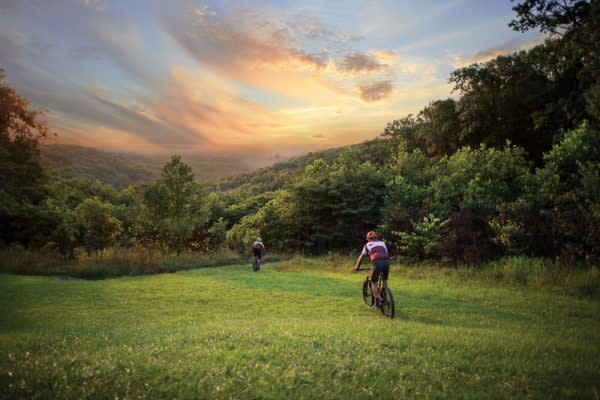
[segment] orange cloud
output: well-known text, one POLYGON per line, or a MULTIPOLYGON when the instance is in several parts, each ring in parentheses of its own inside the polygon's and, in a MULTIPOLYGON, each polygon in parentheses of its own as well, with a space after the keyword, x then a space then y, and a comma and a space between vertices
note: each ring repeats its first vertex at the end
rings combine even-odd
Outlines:
POLYGON ((392 85, 390 81, 380 81, 378 82, 369 83, 358 86, 360 92, 360 96, 364 101, 369 102, 380 100, 387 97, 391 94, 392 90, 392 85))

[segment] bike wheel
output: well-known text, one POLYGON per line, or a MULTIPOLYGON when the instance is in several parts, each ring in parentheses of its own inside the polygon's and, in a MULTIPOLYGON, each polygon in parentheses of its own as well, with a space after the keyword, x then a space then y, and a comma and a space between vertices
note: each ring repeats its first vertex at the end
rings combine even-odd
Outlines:
POLYGON ((255 272, 259 270, 258 262, 256 258, 253 261, 252 266, 254 272, 255 270, 255 272))
POLYGON ((393 297, 391 290, 388 287, 387 290, 382 297, 381 307, 381 311, 383 314, 391 319, 394 318, 395 312, 395 305, 393 297))
POLYGON ((363 301, 366 305, 370 307, 372 306, 374 302, 374 298, 372 292, 371 283, 369 278, 367 277, 364 282, 363 284, 362 291, 362 295, 363 301))

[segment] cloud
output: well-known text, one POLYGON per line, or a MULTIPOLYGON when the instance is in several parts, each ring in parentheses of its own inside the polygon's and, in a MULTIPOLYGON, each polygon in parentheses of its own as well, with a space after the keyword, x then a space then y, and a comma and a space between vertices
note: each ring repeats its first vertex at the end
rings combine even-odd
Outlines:
POLYGON ((325 64, 326 52, 313 52, 300 48, 294 47, 289 33, 286 29, 261 20, 256 15, 247 20, 242 16, 232 19, 220 18, 215 14, 209 14, 202 8, 202 19, 197 18, 198 9, 193 14, 194 20, 190 24, 190 16, 172 15, 164 12, 162 16, 167 30, 176 41, 201 63, 210 65, 231 73, 249 68, 254 69, 286 70, 293 69, 315 69, 322 68, 325 64))
POLYGON ((539 34, 532 39, 527 41, 523 41, 519 39, 512 39, 499 45, 480 51, 469 57, 465 57, 458 55, 453 58, 452 66, 455 68, 461 68, 476 63, 483 63, 492 60, 499 56, 510 54, 523 50, 529 49, 543 43, 547 36, 539 34))
POLYGON ((365 140, 365 134, 376 134, 380 125, 407 112, 413 112, 433 98, 447 95, 442 86, 446 81, 430 60, 416 60, 398 48, 368 47, 377 37, 364 44, 361 26, 352 27, 352 32, 344 32, 326 12, 312 17, 310 8, 256 6, 243 9, 239 2, 215 2, 213 6, 196 6, 186 1, 137 9, 117 3, 77 0, 71 8, 57 0, 51 13, 24 13, 18 18, 3 18, 0 25, 0 51, 0 63, 7 59, 17 60, 22 69, 17 72, 12 62, 7 70, 12 84, 37 106, 49 109, 49 121, 61 136, 59 142, 73 142, 117 149, 120 141, 127 148, 171 151, 239 148, 253 146, 263 149, 275 148, 288 154, 365 140), (29 46, 27 41, 11 37, 15 31, 6 24, 11 19, 31 39, 43 39, 59 44, 49 48, 29 46), (56 29, 57 24, 66 14, 70 29, 56 29))
POLYGON ((379 63, 377 59, 373 57, 366 54, 356 52, 345 56, 342 61, 338 64, 338 68, 343 71, 351 73, 358 74, 366 72, 375 72, 389 69, 390 68, 386 65, 379 63))
POLYGON ((156 82, 156 78, 152 73, 152 68, 157 63, 147 64, 146 44, 141 31, 135 24, 129 23, 123 19, 114 17, 110 18, 95 17, 90 22, 90 27, 96 44, 91 46, 86 55, 91 55, 90 50, 98 55, 100 53, 105 52, 112 60, 132 77, 141 82, 147 84, 156 82))
POLYGON ((360 92, 360 96, 364 101, 368 102, 372 102, 380 100, 385 98, 391 95, 393 89, 392 86, 391 81, 381 81, 377 82, 363 84, 358 86, 360 92))
POLYGON ((346 45, 359 39, 353 35, 337 33, 327 28, 316 19, 304 16, 289 18, 267 18, 268 14, 262 14, 241 10, 233 11, 229 14, 209 14, 202 10, 202 18, 198 23, 196 15, 174 14, 172 9, 161 9, 159 15, 166 31, 172 39, 194 59, 198 64, 242 85, 247 85, 288 98, 314 101, 318 99, 323 102, 339 101, 339 96, 352 96, 351 86, 337 80, 344 78, 340 76, 332 78, 333 73, 336 69, 333 57, 345 57, 346 45))

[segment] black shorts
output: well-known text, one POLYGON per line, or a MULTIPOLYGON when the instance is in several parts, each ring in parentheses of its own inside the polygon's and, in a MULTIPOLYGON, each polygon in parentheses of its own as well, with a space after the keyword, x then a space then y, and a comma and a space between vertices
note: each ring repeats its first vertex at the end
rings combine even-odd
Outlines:
POLYGON ((390 267, 390 259, 379 259, 373 261, 373 267, 371 277, 371 282, 377 283, 379 279, 380 272, 383 276, 383 280, 386 281, 388 280, 390 267))
POLYGON ((262 251, 262 249, 254 248, 253 249, 253 255, 259 259, 261 259, 262 251))

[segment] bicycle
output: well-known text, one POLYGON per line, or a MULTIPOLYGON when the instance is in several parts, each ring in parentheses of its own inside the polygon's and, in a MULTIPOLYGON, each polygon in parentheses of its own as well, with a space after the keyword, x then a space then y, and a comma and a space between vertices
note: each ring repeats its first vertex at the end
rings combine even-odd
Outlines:
POLYGON ((252 263, 252 269, 255 273, 256 272, 260 270, 260 262, 257 256, 254 256, 254 259, 252 263))
MULTIPOLYGON (((381 273, 377 283, 379 290, 379 298, 381 307, 380 310, 383 314, 393 320, 395 313, 395 305, 392 293, 389 287, 384 292, 383 285, 383 277, 381 273)), ((375 300, 372 292, 371 279, 370 273, 369 275, 368 273, 362 287, 362 294, 363 302, 371 309, 375 300)), ((369 269, 360 268, 355 271, 364 271, 369 269)))

